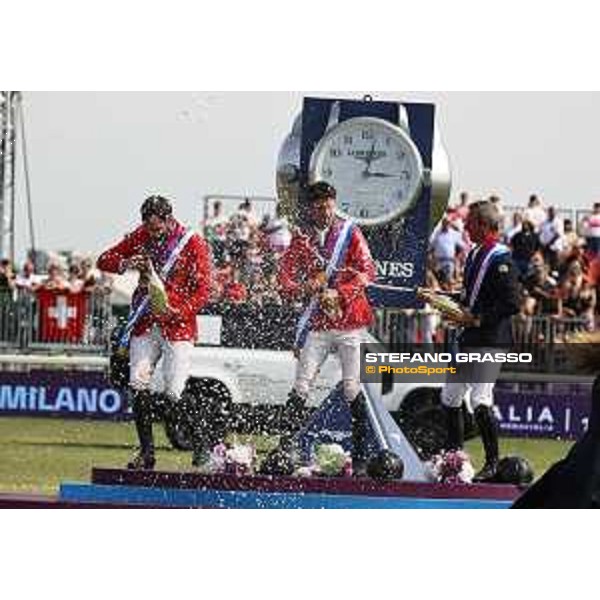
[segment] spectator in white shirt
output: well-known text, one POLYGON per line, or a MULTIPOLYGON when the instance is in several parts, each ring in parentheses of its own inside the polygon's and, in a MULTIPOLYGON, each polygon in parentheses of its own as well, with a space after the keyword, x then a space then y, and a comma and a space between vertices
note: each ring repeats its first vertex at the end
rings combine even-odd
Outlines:
POLYGON ((270 217, 264 221, 263 232, 266 236, 270 250, 278 254, 283 254, 288 248, 291 242, 292 235, 288 224, 282 214, 281 205, 278 205, 276 211, 276 217, 270 217))
POLYGON ((34 273, 35 268, 32 260, 27 260, 23 265, 21 272, 16 276, 15 285, 18 290, 29 291, 29 292, 37 290, 43 282, 43 277, 34 273))
POLYGON ((591 254, 595 255, 600 254, 600 203, 594 203, 593 213, 587 220, 586 236, 589 250, 591 254))
POLYGON ((542 202, 537 195, 532 195, 529 200, 529 204, 524 216, 526 220, 532 223, 536 232, 540 231, 541 226, 546 219, 546 212, 543 207, 542 202))
POLYGON ((439 230, 433 237, 431 241, 431 251, 436 275, 441 285, 446 289, 451 288, 455 278, 456 266, 459 253, 466 249, 464 241, 460 232, 453 227, 449 219, 445 217, 439 230))
POLYGON ((557 216, 554 207, 549 207, 547 213, 547 218, 541 226, 539 237, 543 250, 544 258, 550 269, 553 273, 559 269, 559 256, 562 252, 564 248, 564 228, 562 220, 557 216))
POLYGON ((522 227, 524 219, 522 214, 519 210, 513 214, 513 221, 511 226, 505 231, 504 238, 505 243, 510 246, 515 235, 522 231, 523 227, 522 227))

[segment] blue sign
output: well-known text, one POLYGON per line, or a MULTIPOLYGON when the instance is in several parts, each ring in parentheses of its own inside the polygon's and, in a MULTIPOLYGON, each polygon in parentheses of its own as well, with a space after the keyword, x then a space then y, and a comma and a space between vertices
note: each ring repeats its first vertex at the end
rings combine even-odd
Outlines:
POLYGON ((506 437, 519 437, 551 439, 578 440, 586 433, 591 408, 591 390, 587 392, 583 390, 579 393, 557 392, 542 392, 515 391, 499 388, 495 394, 496 413, 499 420, 501 434, 506 437))
POLYGON ((34 371, 28 372, 0 372, 0 415, 55 416, 100 419, 122 419, 128 416, 128 412, 125 400, 120 392, 110 387, 105 375, 100 372, 72 371, 34 371))
MULTIPOLYGON (((405 217, 381 226, 362 227, 378 269, 378 283, 391 286, 415 289, 424 284, 430 227, 431 186, 424 186, 415 208, 405 217)), ((304 102, 300 167, 300 181, 302 189, 308 182, 311 157, 317 145, 326 133, 333 105, 339 106, 339 123, 357 117, 375 117, 399 125, 401 106, 397 102, 359 101, 335 99, 306 98, 304 102)), ((435 110, 434 104, 406 104, 401 105, 406 111, 412 139, 420 153, 425 169, 432 169, 435 110)), ((415 294, 410 292, 391 291, 372 288, 370 292, 373 303, 377 306, 412 307, 417 305, 415 294)))

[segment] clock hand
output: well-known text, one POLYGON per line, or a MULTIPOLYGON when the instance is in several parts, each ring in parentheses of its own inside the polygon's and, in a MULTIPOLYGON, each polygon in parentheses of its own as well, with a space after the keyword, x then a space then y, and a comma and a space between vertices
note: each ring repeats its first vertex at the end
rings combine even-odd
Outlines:
POLYGON ((371 149, 366 158, 366 167, 364 172, 363 173, 363 177, 367 178, 368 176, 369 178, 371 166, 374 161, 375 155, 376 141, 374 141, 371 149))
POLYGON ((367 177, 384 178, 397 178, 401 176, 399 175, 391 174, 379 172, 374 172, 376 173, 368 173, 367 177))

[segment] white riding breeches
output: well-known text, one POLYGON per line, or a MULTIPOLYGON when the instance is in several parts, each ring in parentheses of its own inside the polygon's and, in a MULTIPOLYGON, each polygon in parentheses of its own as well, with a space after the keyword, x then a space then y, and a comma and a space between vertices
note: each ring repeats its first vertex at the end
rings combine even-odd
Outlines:
MULTIPOLYGON (((469 383, 448 381, 445 385, 442 391, 441 400, 443 405, 452 408, 460 408, 465 401, 470 400, 471 406, 474 410, 479 406, 492 407, 494 403, 494 389, 502 368, 502 363, 482 363, 471 365, 471 382, 469 383)), ((491 349, 478 348, 471 351, 481 354, 489 353, 494 354, 497 350, 491 349)), ((468 354, 469 350, 466 349, 463 351, 468 354)))
POLYGON ((311 331, 298 360, 294 389, 299 394, 307 399, 314 382, 321 368, 331 352, 337 351, 341 365, 344 390, 344 394, 349 403, 359 395, 361 390, 360 373, 360 344, 366 340, 366 329, 346 331, 337 330, 321 331, 311 331))
POLYGON ((146 335, 131 338, 130 351, 130 383, 132 390, 143 391, 147 390, 164 392, 176 400, 180 398, 185 388, 189 376, 191 355, 193 344, 186 341, 172 342, 164 339, 160 330, 155 328, 146 335), (157 381, 154 376, 158 363, 162 357, 161 371, 162 381, 157 381))

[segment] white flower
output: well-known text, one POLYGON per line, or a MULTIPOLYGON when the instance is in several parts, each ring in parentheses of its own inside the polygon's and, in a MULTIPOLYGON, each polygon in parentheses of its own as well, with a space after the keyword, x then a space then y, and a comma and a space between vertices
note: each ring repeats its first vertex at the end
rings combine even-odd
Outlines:
POLYGON ((212 451, 209 458, 208 464, 208 468, 211 473, 221 473, 225 471, 226 460, 227 448, 225 444, 218 444, 212 451))
POLYGON ((459 477, 462 482, 468 484, 472 483, 476 473, 474 468, 471 463, 469 459, 467 458, 459 474, 459 477))
POLYGON ((253 446, 249 445, 236 445, 226 451, 226 461, 237 465, 249 467, 253 465, 255 458, 255 451, 253 446))
POLYGON ((255 448, 251 445, 234 445, 230 447, 224 444, 218 444, 212 451, 209 458, 208 467, 210 472, 217 474, 222 473, 245 474, 252 473, 256 458, 256 453, 255 448))
POLYGON ((304 478, 309 478, 313 476, 314 472, 313 468, 308 466, 306 466, 298 468, 295 474, 297 477, 304 478))

